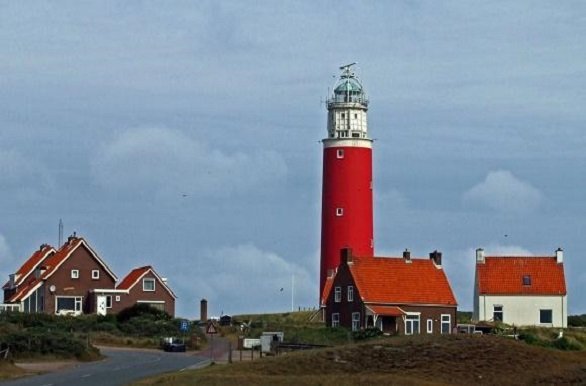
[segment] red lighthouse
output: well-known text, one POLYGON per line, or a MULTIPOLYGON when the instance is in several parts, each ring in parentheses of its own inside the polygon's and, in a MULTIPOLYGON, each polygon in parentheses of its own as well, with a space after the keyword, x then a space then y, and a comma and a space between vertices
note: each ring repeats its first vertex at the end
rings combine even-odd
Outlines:
POLYGON ((327 101, 328 119, 327 125, 328 137, 323 140, 323 172, 320 292, 321 297, 329 270, 336 269, 340 263, 340 249, 351 247, 355 256, 374 256, 373 225, 372 141, 368 136, 367 123, 368 101, 363 86, 352 70, 353 63, 339 68, 342 72, 331 96, 327 101))

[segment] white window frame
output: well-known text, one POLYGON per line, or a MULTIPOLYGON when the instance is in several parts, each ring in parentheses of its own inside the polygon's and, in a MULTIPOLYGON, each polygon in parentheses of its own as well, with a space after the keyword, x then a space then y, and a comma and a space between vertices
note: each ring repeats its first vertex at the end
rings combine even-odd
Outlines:
POLYGON ((342 290, 340 286, 336 286, 334 289, 334 301, 335 303, 339 303, 341 302, 342 294, 342 290))
POLYGON ((352 315, 352 331, 356 331, 360 330, 360 312, 353 312, 352 315))
POLYGON ((441 314, 441 320, 440 333, 443 334, 450 334, 451 332, 451 315, 449 314, 441 314), (447 329, 445 333, 444 331, 444 327, 447 323, 447 329))
POLYGON ((433 320, 431 319, 427 319, 427 332, 428 334, 432 334, 433 332, 433 320))
POLYGON ((344 157, 344 149, 337 149, 336 154, 337 159, 343 159, 344 157))
POLYGON ((539 324, 542 325, 552 325, 553 321, 553 309, 539 309, 539 324), (543 311, 549 311, 551 314, 551 318, 550 322, 543 322, 541 319, 541 312, 543 311))
POLYGON ((79 270, 77 269, 72 269, 71 272, 71 279, 79 279, 79 270))
POLYGON ((344 212, 344 208, 340 207, 337 207, 336 210, 336 216, 339 217, 343 216, 344 212))
POLYGON ((347 301, 349 302, 353 302, 354 298, 354 287, 352 285, 348 285, 350 286, 347 286, 347 301))
POLYGON ((142 282, 143 286, 143 292, 155 292, 156 288, 155 279, 153 278, 143 278, 142 282), (152 289, 149 289, 145 288, 145 284, 148 282, 152 282, 152 289))
POLYGON ((115 301, 118 302, 120 302, 120 298, 121 299, 120 295, 116 295, 115 297, 115 301))
POLYGON ((100 271, 96 269, 92 270, 91 274, 92 280, 98 280, 100 277, 100 271))
POLYGON ((165 301, 149 300, 137 300, 137 304, 147 304, 154 308, 161 309, 159 310, 165 311, 165 301))
POLYGON ((409 311, 405 317, 404 323, 405 331, 405 335, 409 335, 420 334, 421 326, 421 320, 420 313, 415 313, 411 312, 410 314, 409 311), (417 321, 417 331, 414 331, 413 327, 414 321, 417 321), (409 329, 408 325, 411 325, 409 329))
POLYGON ((332 317, 331 323, 331 327, 339 327, 340 314, 338 313, 332 313, 331 319, 332 317))
POLYGON ((500 322, 504 322, 504 306, 501 304, 494 304, 493 307, 493 322, 495 322, 497 321, 495 317, 494 316, 496 312, 500 313, 501 317, 501 318, 500 322), (497 306, 498 307, 500 307, 500 311, 496 311, 497 306))
POLYGON ((55 296, 55 314, 57 314, 58 310, 59 299, 64 298, 73 298, 74 300, 74 309, 72 310, 65 310, 67 311, 71 311, 76 315, 81 314, 83 311, 83 297, 81 296, 55 296))

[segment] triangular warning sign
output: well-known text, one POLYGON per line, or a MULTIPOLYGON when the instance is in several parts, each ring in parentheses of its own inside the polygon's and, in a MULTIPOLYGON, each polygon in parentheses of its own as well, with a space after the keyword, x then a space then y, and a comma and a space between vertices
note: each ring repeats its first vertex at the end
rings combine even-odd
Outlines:
POLYGON ((209 322, 207 325, 206 332, 206 334, 217 334, 217 331, 215 326, 213 322, 209 322))

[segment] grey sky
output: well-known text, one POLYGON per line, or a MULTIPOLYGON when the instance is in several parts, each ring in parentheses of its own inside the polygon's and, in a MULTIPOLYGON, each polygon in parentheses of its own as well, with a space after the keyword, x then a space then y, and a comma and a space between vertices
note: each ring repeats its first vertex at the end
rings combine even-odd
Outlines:
POLYGON ((98 2, 12 2, 0 3, 0 274, 6 278, 42 242, 56 244, 58 219, 63 217, 66 233, 77 232, 87 238, 120 277, 138 265, 151 264, 168 279, 179 297, 178 314, 198 317, 198 299, 207 297, 212 314, 287 310, 291 307, 291 275, 295 275, 295 307, 317 305, 322 138, 326 135, 324 99, 339 65, 355 61, 370 98, 369 125, 374 142, 376 254, 395 254, 408 247, 419 257, 435 249, 443 250, 446 269, 462 309, 471 309, 474 249, 481 246, 490 253, 552 254, 559 245, 565 248, 570 313, 586 312, 586 300, 578 296, 586 285, 582 240, 586 231, 585 179, 586 3, 575 1, 460 2, 406 1, 361 3, 353 1, 298 2, 286 5, 275 2, 160 2, 150 1, 98 2))

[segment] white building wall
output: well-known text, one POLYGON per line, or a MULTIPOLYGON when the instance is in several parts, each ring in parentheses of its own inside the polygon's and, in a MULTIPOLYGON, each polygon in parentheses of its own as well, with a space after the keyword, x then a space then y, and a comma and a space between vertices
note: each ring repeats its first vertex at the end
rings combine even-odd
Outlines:
POLYGON ((567 327, 567 296, 500 296, 480 295, 475 302, 475 306, 474 315, 478 315, 478 321, 492 321, 494 306, 503 306, 503 323, 519 326, 533 326, 554 327, 563 328, 567 327), (552 324, 540 324, 540 309, 552 309, 552 324))

